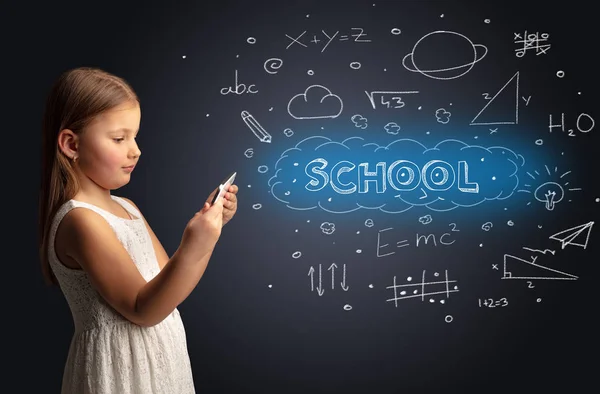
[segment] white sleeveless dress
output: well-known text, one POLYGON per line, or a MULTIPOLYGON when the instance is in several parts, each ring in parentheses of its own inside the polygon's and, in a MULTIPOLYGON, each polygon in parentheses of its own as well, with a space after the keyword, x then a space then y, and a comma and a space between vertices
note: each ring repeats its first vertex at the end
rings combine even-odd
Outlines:
POLYGON ((151 327, 143 327, 130 322, 109 305, 92 286, 85 271, 69 268, 60 262, 55 252, 54 241, 57 228, 66 213, 77 207, 88 208, 100 214, 109 224, 146 281, 150 281, 160 270, 154 251, 151 239, 140 213, 131 204, 117 196, 110 196, 129 212, 133 219, 124 219, 94 205, 76 200, 69 200, 59 208, 53 220, 49 235, 49 263, 59 283, 71 311, 75 329, 71 342, 64 371, 61 392, 65 394, 109 393, 114 394, 186 394, 195 392, 184 327, 177 308, 161 322, 151 327))

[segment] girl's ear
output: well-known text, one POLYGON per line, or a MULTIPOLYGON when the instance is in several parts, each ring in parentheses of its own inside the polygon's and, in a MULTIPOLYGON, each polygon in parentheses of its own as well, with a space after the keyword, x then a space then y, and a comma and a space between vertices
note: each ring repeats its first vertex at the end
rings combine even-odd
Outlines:
POLYGON ((68 129, 64 129, 59 133, 58 140, 58 144, 59 148, 68 158, 72 159, 77 156, 78 142, 78 137, 72 130, 68 129))

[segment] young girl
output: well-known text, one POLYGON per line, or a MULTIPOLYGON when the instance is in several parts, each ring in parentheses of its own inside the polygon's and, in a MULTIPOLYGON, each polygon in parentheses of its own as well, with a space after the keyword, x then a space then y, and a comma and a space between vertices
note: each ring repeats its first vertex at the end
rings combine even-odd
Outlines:
POLYGON ((141 116, 139 100, 131 87, 123 79, 99 69, 82 67, 64 72, 54 84, 47 99, 43 125, 41 194, 39 204, 39 229, 42 270, 47 283, 59 285, 71 310, 75 328, 63 374, 62 393, 113 393, 128 394, 173 393, 182 394, 195 392, 184 328, 177 306, 188 297, 203 275, 222 228, 236 214, 238 186, 231 186, 223 199, 211 206, 209 202, 217 189, 208 197, 202 209, 191 218, 183 232, 181 243, 173 256, 169 257, 137 206, 129 199, 112 195, 110 191, 128 184, 141 153, 135 141, 141 116))

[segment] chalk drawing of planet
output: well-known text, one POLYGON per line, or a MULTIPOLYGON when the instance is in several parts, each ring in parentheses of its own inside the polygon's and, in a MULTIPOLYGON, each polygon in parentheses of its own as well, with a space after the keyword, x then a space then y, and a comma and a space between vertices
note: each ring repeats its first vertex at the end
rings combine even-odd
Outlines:
POLYGON ((430 78, 442 80, 446 80, 458 78, 469 72, 474 66, 474 65, 485 57, 487 53, 487 47, 480 44, 475 44, 468 38, 462 34, 450 31, 434 31, 424 36, 416 42, 411 52, 403 57, 403 65, 408 71, 420 73, 430 78))

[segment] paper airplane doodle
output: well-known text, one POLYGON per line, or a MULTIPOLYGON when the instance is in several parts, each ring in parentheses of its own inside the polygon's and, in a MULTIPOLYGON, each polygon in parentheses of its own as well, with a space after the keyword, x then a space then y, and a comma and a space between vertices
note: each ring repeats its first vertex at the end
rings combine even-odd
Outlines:
POLYGON ((552 280, 575 280, 579 278, 577 276, 560 271, 535 263, 538 257, 532 257, 532 261, 525 260, 518 257, 506 254, 504 256, 504 273, 502 279, 514 279, 531 280, 535 279, 552 280), (511 269, 509 271, 509 264, 511 269))
POLYGON ((562 249, 569 245, 577 246, 582 247, 586 249, 590 235, 592 227, 595 222, 592 221, 585 224, 574 227, 557 233, 550 236, 550 239, 556 240, 562 243, 562 249))

